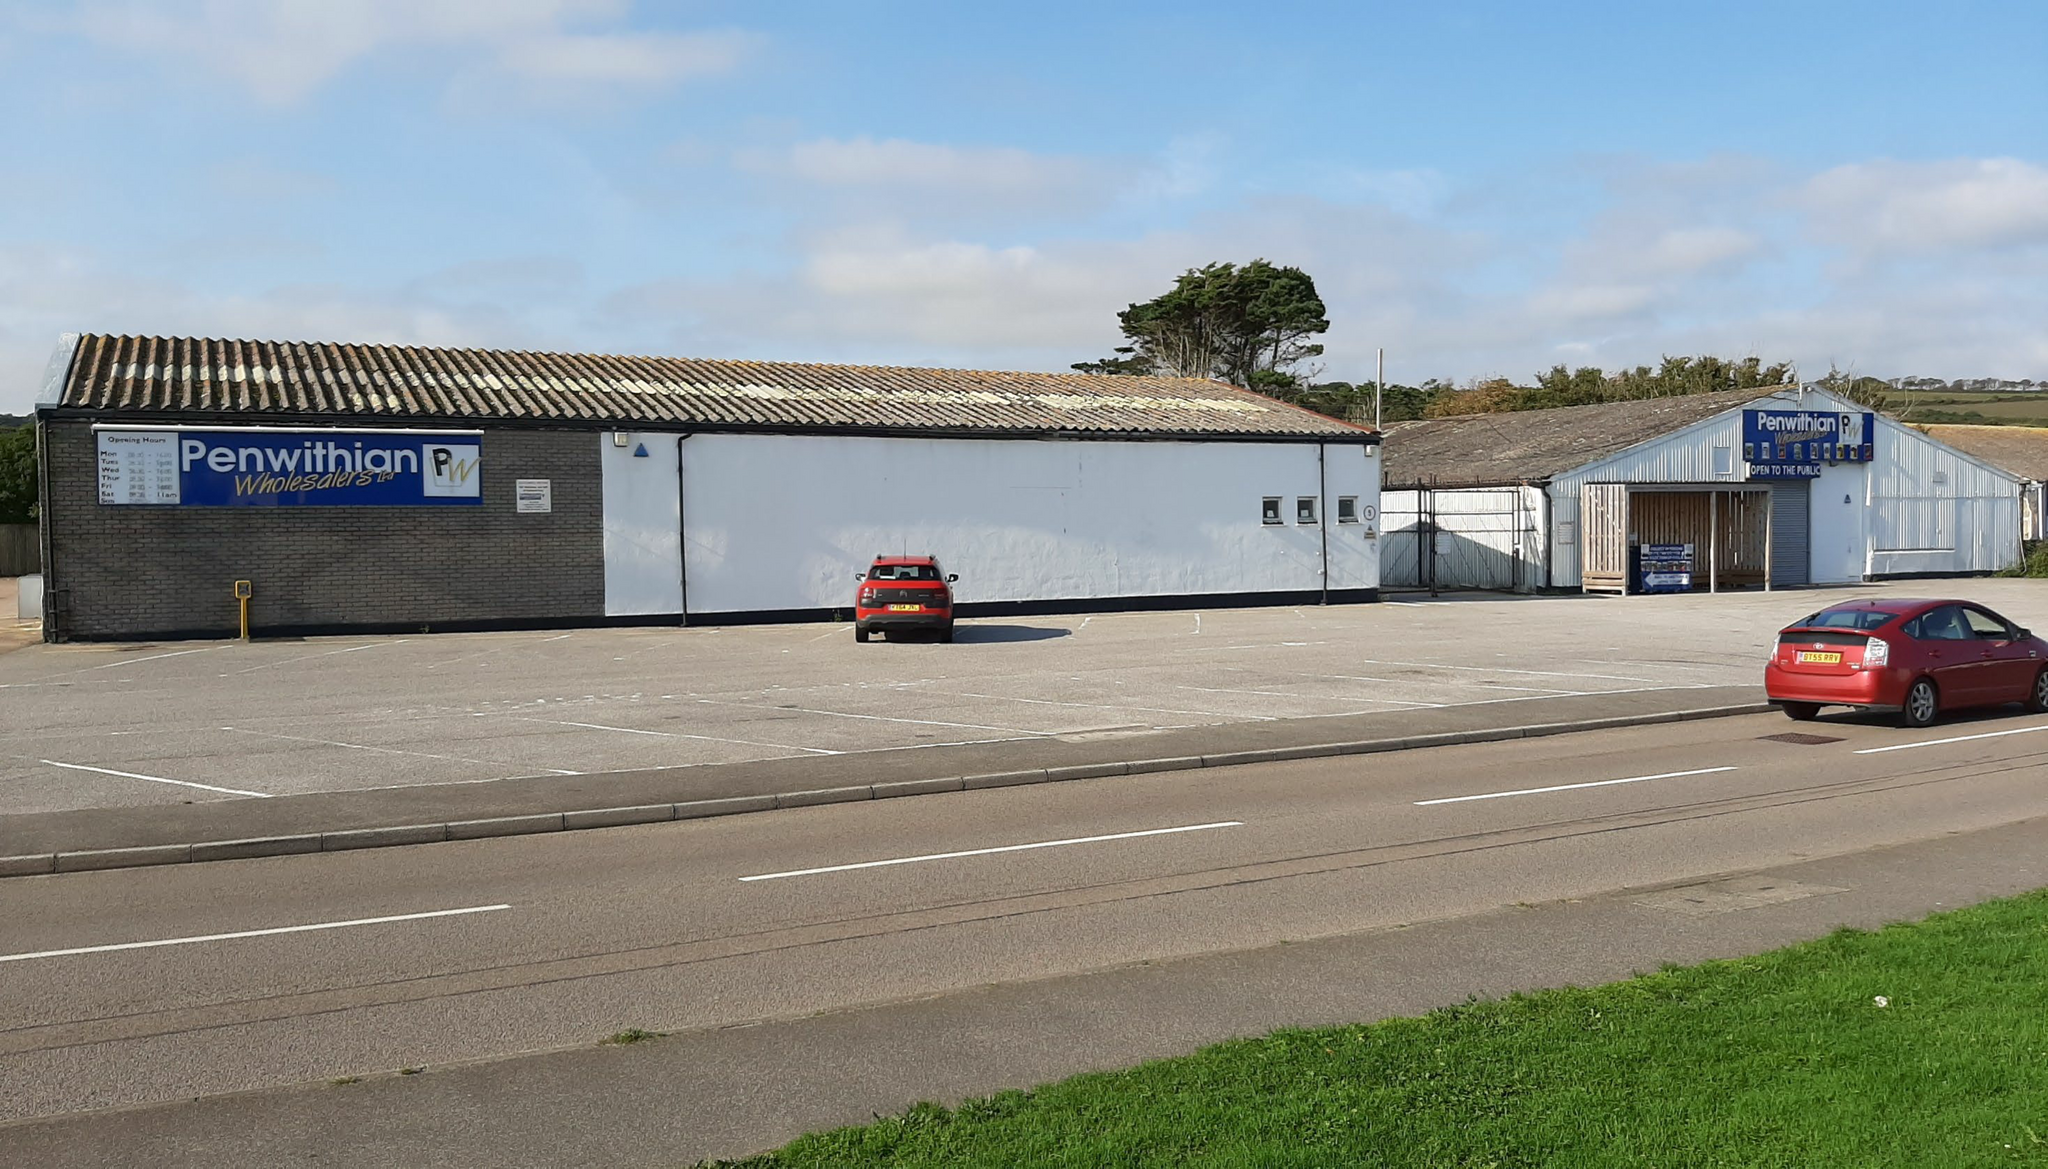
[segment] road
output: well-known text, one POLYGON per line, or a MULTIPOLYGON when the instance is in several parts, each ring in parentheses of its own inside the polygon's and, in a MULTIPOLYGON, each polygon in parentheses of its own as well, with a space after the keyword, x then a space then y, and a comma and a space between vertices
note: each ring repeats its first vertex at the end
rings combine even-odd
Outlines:
POLYGON ((628 829, 0 882, 0 1121, 185 1098, 554 1048, 582 1048, 625 1028, 696 1032, 1076 974, 1275 946, 1880 848, 2048 817, 2048 720, 2007 713, 1910 733, 1864 720, 1798 724, 1771 715, 1404 753, 966 793, 628 829))

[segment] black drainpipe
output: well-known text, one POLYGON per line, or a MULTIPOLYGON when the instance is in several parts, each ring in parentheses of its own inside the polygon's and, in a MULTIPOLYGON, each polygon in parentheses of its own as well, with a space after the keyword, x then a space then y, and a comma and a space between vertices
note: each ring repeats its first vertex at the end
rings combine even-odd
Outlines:
POLYGON ((1320 604, 1325 605, 1329 604, 1329 545, 1328 534, 1331 517, 1328 505, 1326 463, 1326 444, 1318 443, 1319 494, 1318 503, 1318 517, 1321 536, 1322 582, 1320 604))

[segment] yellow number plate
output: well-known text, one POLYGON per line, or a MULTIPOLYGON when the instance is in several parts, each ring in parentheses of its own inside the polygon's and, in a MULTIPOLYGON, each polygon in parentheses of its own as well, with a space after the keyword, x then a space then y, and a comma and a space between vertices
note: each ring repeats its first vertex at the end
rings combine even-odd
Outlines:
POLYGON ((1800 652, 1797 656, 1797 660, 1802 663, 1817 664, 1840 664, 1843 660, 1840 652, 1800 652))
MULTIPOLYGON (((914 604, 892 604, 888 606, 889 611, 896 612, 913 612, 920 611, 921 606, 914 604)), ((1836 655, 1836 659, 1839 660, 1839 655, 1836 655)))

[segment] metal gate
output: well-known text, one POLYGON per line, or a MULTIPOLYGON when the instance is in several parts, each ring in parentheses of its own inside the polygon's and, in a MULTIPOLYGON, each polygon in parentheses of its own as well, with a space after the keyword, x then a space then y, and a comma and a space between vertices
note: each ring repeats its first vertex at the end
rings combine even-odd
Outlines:
POLYGON ((1811 486, 1808 480, 1773 483, 1771 490, 1771 531, 1770 570, 1772 583, 1779 586, 1802 586, 1810 583, 1809 523, 1811 486))
POLYGON ((1382 491, 1381 583, 1383 587, 1507 591, 1530 591, 1541 585, 1541 539, 1534 490, 1518 487, 1438 489, 1426 486, 1382 491))

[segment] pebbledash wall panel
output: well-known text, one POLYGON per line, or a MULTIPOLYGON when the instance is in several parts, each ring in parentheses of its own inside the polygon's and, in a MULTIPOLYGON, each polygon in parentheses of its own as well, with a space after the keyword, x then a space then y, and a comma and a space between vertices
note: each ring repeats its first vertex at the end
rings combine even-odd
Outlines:
MULTIPOLYGON (((1351 597, 1378 587, 1378 456, 1371 448, 1351 443, 1055 441, 698 434, 681 442, 684 590, 691 615, 846 608, 852 600, 855 573, 880 553, 934 554, 959 577, 961 604, 1321 592, 1326 538, 1330 592, 1351 597), (1279 524, 1263 523, 1262 500, 1281 499, 1279 524), (1338 522, 1339 499, 1352 498, 1359 522, 1338 522), (1313 500, 1314 523, 1301 523, 1302 499, 1313 500)), ((650 490, 662 470, 647 459, 650 490)))
POLYGON ((239 620, 231 586, 237 578, 253 581, 252 626, 259 634, 360 628, 398 630, 584 621, 603 616, 605 592, 600 470, 590 431, 485 430, 482 440, 482 504, 468 507, 218 507, 104 505, 99 502, 96 445, 91 422, 55 420, 48 423, 48 628, 53 640, 234 635, 239 620), (515 480, 549 480, 548 512, 516 511, 515 480))

